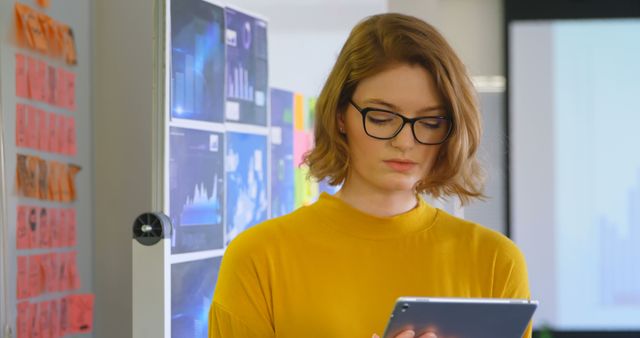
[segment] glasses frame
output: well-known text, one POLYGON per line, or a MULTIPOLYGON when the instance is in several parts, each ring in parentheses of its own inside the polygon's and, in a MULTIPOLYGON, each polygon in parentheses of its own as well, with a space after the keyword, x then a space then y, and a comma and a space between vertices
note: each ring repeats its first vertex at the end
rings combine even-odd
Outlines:
POLYGON ((400 133, 407 123, 410 123, 412 134, 416 142, 425 145, 440 145, 447 141, 453 129, 453 119, 448 116, 429 116, 413 118, 408 118, 396 112, 378 108, 373 108, 369 107, 361 108, 352 100, 349 100, 350 103, 362 116, 363 129, 367 135, 375 139, 384 140, 389 140, 395 138, 400 133), (380 137, 371 135, 366 128, 366 114, 371 111, 379 111, 389 113, 400 117, 403 121, 402 125, 398 129, 391 137, 380 137), (445 136, 442 141, 435 143, 428 143, 422 142, 417 138, 414 127, 415 123, 425 119, 435 119, 444 120, 449 122, 449 127, 445 136))

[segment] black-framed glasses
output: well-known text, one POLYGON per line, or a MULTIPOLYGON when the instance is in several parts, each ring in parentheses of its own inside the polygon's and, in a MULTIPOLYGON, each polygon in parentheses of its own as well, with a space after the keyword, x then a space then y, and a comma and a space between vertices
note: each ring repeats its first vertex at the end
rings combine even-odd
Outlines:
POLYGON ((408 118, 395 112, 382 109, 369 107, 361 108, 350 99, 350 103, 361 113, 363 120, 363 126, 366 134, 372 138, 384 140, 392 139, 398 135, 407 123, 410 124, 414 138, 418 143, 426 145, 438 145, 444 143, 451 133, 453 125, 452 119, 447 116, 432 116, 412 118, 408 118))

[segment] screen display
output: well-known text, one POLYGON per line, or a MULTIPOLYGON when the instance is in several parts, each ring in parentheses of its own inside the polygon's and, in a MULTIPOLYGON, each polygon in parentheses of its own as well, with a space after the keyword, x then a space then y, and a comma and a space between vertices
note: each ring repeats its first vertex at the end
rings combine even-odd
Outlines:
POLYGON ((546 325, 563 330, 640 330, 640 188, 640 157, 637 150, 640 143, 640 105, 636 102, 640 91, 640 43, 640 20, 602 20, 514 22, 510 27, 509 57, 510 125, 512 232, 515 241, 523 250, 528 262, 532 297, 541 301, 534 322, 538 328, 546 325))

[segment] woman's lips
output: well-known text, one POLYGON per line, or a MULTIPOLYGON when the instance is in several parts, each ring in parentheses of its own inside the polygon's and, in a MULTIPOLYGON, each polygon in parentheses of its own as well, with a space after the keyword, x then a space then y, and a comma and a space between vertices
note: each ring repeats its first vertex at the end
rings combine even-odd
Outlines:
POLYGON ((399 160, 386 160, 385 163, 392 169, 399 172, 405 172, 409 171, 414 168, 417 164, 417 163, 409 161, 399 160))

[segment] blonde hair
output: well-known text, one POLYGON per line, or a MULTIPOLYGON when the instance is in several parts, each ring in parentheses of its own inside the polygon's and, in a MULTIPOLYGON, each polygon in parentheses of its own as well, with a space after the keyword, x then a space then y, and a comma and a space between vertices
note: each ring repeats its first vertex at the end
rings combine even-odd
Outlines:
POLYGON ((308 165, 310 175, 319 181, 327 179, 330 185, 337 185, 343 182, 347 176, 350 160, 346 139, 338 130, 338 115, 344 113, 359 82, 379 72, 392 63, 406 63, 422 66, 432 74, 445 106, 453 120, 453 129, 448 139, 441 147, 438 157, 430 171, 416 185, 416 192, 429 194, 436 198, 457 195, 462 203, 466 204, 473 198, 482 198, 484 175, 476 157, 481 135, 481 122, 476 93, 464 65, 444 38, 434 27, 415 17, 393 13, 370 16, 357 24, 350 33, 316 102, 315 135, 315 147, 304 158, 304 163, 308 165))

